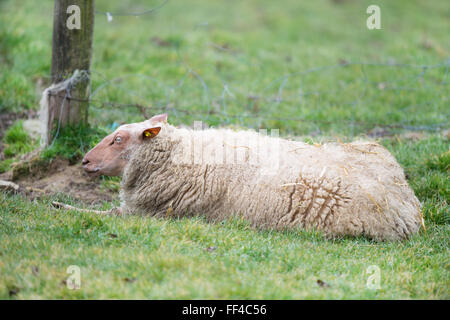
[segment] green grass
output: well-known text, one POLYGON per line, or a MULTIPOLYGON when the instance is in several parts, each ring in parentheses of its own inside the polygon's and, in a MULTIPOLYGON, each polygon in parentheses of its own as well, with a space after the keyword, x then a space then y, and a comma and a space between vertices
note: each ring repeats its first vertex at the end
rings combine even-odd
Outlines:
POLYGON ((384 145, 389 148, 405 170, 405 174, 409 177, 409 183, 414 190, 416 195, 421 201, 423 205, 423 211, 426 221, 441 224, 450 224, 450 218, 449 206, 450 198, 450 185, 449 181, 450 165, 450 144, 448 140, 436 135, 434 135, 417 142, 407 141, 403 141, 396 139, 385 140, 384 145))
MULTIPOLYGON (((80 125, 76 126, 67 126, 60 129, 59 131, 55 128, 53 136, 58 132, 56 139, 47 147, 42 151, 40 156, 44 160, 51 160, 58 156, 68 160, 71 165, 79 161, 85 153, 95 146, 101 139, 109 133, 107 128, 80 125)), ((5 159, 0 162, 0 173, 10 170, 13 163, 20 161, 20 156, 37 148, 39 145, 38 139, 32 139, 28 133, 23 129, 23 120, 18 120, 12 126, 7 129, 3 138, 4 152, 5 159)))
POLYGON ((5 157, 10 157, 29 152, 36 148, 36 144, 24 130, 23 127, 23 121, 19 120, 6 130, 3 141, 5 145, 3 150, 5 157))
MULTIPOLYGON (((136 104, 151 107, 147 114, 168 111, 171 124, 192 124, 193 120, 202 120, 211 125, 280 129, 280 134, 311 135, 310 142, 327 136, 350 140, 378 127, 385 128, 392 136, 381 140, 405 169, 410 184, 422 203, 427 230, 404 242, 375 243, 362 238, 328 241, 319 234, 301 231, 275 232, 252 230, 244 222, 235 220, 212 225, 201 219, 162 220, 142 217, 102 217, 52 209, 49 202, 56 200, 83 206, 64 195, 30 201, 16 195, 0 193, 0 299, 61 298, 259 298, 282 299, 302 298, 319 299, 449 299, 449 139, 442 134, 431 132, 418 141, 402 138, 401 132, 410 128, 440 129, 449 127, 448 84, 450 25, 447 1, 376 1, 382 11, 382 30, 370 31, 365 27, 366 9, 373 1, 271 1, 267 0, 225 1, 171 1, 157 13, 140 17, 116 17, 109 23, 103 15, 96 15, 92 69, 92 102, 90 108, 90 129, 64 128, 52 147, 43 153, 44 157, 64 156, 74 162, 106 133, 121 123, 142 120, 143 116, 137 108, 125 105, 136 104), (69 290, 64 283, 70 264, 81 267, 81 290, 69 290), (367 289, 368 267, 373 265, 380 267, 380 290, 367 289), (329 287, 318 286, 319 279, 327 283, 329 287)), ((20 111, 37 108, 42 88, 49 84, 53 1, 24 1, 2 0, 0 4, 0 112, 20 111)), ((8 158, 0 164, 0 172, 31 147, 24 139, 19 122, 7 132, 8 158)), ((97 10, 113 12, 139 12, 157 5, 160 1, 118 1, 96 0, 97 10)), ((119 179, 102 178, 103 188, 117 191, 119 179)))
POLYGON ((0 162, 0 173, 6 172, 11 169, 11 165, 16 161, 19 161, 20 156, 29 152, 33 150, 38 147, 38 143, 37 139, 32 139, 23 128, 23 120, 18 120, 11 126, 7 129, 4 136, 2 140, 4 149, 3 151, 5 159, 0 162))
POLYGON ((364 239, 345 239, 329 241, 314 233, 254 231, 241 221, 228 221, 218 224, 210 224, 200 219, 163 220, 141 217, 103 217, 51 209, 48 199, 31 203, 16 197, 0 195, 0 243, 1 265, 0 298, 11 298, 10 290, 20 289, 13 298, 25 299, 34 298, 149 298, 266 299, 320 299, 324 298, 343 299, 384 299, 403 298, 448 299, 448 239, 449 226, 430 225, 427 234, 418 235, 406 242, 373 243, 364 239), (70 276, 65 272, 71 264, 81 267, 81 290, 70 290, 62 283, 70 276), (367 268, 373 265, 380 267, 380 290, 367 289, 366 284, 369 276, 367 268), (330 288, 322 288, 316 283, 319 279, 329 284, 330 288))
POLYGON ((61 128, 57 138, 44 150, 41 155, 43 159, 51 159, 60 156, 66 159, 68 159, 71 164, 78 162, 83 156, 86 153, 105 137, 109 132, 103 128, 81 125, 77 126, 68 126, 61 128))

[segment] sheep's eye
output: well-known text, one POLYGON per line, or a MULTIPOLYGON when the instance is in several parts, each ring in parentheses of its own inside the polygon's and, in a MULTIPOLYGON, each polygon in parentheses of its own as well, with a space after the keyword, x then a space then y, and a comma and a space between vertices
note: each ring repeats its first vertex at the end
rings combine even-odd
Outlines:
POLYGON ((115 138, 115 142, 120 143, 121 141, 121 136, 120 138, 119 136, 115 138))

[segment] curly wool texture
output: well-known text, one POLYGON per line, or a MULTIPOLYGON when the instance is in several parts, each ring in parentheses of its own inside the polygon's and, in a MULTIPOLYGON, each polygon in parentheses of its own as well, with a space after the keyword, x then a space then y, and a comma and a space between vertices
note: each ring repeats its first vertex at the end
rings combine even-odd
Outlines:
POLYGON ((395 239, 404 239, 418 231, 423 221, 420 209, 421 205, 406 181, 403 170, 392 155, 378 143, 361 141, 348 144, 333 143, 321 145, 311 145, 301 142, 269 137, 250 131, 235 131, 223 129, 192 130, 176 128, 168 124, 163 126, 159 135, 145 142, 133 151, 124 172, 120 192, 123 212, 146 214, 159 217, 204 215, 209 221, 219 221, 235 215, 247 219, 254 227, 276 229, 293 228, 318 229, 328 236, 364 236, 378 240, 395 239))

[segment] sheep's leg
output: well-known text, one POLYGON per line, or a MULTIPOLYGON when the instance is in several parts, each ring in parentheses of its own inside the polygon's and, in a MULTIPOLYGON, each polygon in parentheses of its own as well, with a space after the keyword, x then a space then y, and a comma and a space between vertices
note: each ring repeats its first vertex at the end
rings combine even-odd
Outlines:
POLYGON ((93 213, 101 215, 122 215, 122 210, 120 207, 109 209, 111 210, 101 210, 83 209, 79 208, 66 204, 54 201, 53 200, 52 204, 55 208, 69 210, 75 210, 81 212, 93 213))

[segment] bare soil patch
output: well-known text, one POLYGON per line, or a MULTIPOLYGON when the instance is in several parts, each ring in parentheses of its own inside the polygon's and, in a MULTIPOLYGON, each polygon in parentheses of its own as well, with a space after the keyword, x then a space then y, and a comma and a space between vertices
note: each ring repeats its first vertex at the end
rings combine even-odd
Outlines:
POLYGON ((43 194, 48 195, 59 193, 63 193, 82 201, 87 204, 97 204, 106 201, 111 201, 119 195, 101 186, 101 182, 100 178, 91 178, 84 172, 80 164, 70 165, 67 160, 57 158, 52 161, 51 167, 45 176, 39 176, 35 178, 28 176, 19 179, 16 183, 24 187, 28 196, 35 197, 43 194))
MULTIPOLYGON (((110 190, 102 186, 100 178, 91 178, 84 172, 80 164, 70 165, 68 160, 58 158, 54 158, 46 168, 37 167, 33 167, 28 175, 23 175, 13 181, 20 186, 19 192, 28 198, 33 199, 44 196, 53 195, 60 193, 66 194, 89 205, 98 204, 105 201, 109 202, 118 198, 118 193, 110 190)), ((0 175, 0 180, 12 180, 12 172, 10 171, 0 175)))

